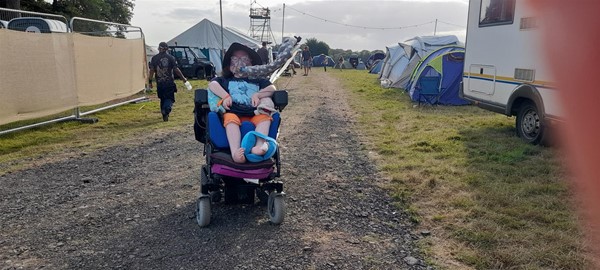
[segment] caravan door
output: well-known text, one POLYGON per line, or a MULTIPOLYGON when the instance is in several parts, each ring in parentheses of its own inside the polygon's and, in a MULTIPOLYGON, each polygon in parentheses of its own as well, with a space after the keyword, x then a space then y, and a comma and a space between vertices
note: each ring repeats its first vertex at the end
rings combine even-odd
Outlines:
POLYGON ((496 79, 496 67, 492 65, 471 64, 469 67, 469 71, 467 79, 467 87, 468 91, 475 92, 479 92, 488 95, 493 95, 495 91, 496 79))

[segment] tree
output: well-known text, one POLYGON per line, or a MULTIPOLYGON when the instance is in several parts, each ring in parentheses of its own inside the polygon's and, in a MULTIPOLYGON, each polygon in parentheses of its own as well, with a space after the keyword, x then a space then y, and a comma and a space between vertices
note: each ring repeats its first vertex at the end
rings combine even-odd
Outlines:
POLYGON ((310 38, 306 40, 306 45, 309 46, 309 50, 312 56, 313 55, 314 56, 322 54, 329 55, 329 51, 330 49, 329 45, 324 42, 320 41, 319 41, 315 38, 310 38))
POLYGON ((0 0, 0 7, 8 8, 13 9, 19 9, 21 8, 20 4, 20 0, 0 0))
POLYGON ((43 0, 0 0, 0 7, 5 7, 30 11, 62 15, 68 18, 77 17, 81 17, 104 21, 124 24, 128 24, 133 16, 134 0, 53 0, 51 4, 43 0))

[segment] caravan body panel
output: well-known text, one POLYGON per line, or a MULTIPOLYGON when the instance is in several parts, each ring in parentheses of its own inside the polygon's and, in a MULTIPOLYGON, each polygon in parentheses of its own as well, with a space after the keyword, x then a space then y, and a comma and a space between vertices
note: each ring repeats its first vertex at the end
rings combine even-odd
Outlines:
POLYGON ((543 54, 543 49, 539 41, 540 29, 543 25, 543 21, 534 16, 534 11, 527 6, 524 0, 470 0, 466 41, 466 50, 462 93, 464 97, 475 102, 482 107, 487 108, 493 107, 495 111, 502 112, 508 115, 515 115, 518 108, 512 108, 510 102, 516 99, 517 90, 522 87, 529 87, 541 95, 541 114, 544 119, 549 118, 559 119, 562 115, 560 107, 557 101, 557 90, 553 84, 543 54))

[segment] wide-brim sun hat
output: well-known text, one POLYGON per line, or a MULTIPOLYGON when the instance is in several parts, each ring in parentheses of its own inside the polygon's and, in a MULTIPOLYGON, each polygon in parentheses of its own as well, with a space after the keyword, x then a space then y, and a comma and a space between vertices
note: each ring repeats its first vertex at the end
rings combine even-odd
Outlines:
POLYGON ((230 66, 231 58, 234 52, 237 51, 241 50, 246 52, 250 58, 252 62, 252 65, 259 65, 263 62, 257 52, 250 48, 242 44, 235 42, 236 43, 232 43, 226 52, 223 59, 223 67, 225 67, 230 66))

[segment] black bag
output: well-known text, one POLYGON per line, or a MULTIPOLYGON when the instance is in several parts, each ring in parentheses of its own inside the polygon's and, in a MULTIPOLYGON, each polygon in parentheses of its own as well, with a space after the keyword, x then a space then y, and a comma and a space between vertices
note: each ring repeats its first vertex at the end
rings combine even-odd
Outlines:
POLYGON ((232 104, 228 112, 229 112, 233 113, 239 116, 254 116, 255 114, 256 107, 253 107, 248 105, 233 103, 232 104))

